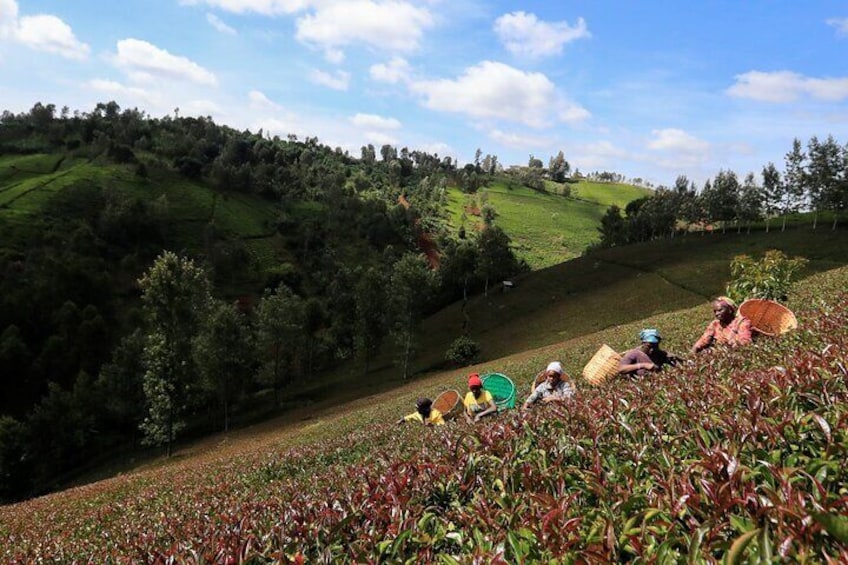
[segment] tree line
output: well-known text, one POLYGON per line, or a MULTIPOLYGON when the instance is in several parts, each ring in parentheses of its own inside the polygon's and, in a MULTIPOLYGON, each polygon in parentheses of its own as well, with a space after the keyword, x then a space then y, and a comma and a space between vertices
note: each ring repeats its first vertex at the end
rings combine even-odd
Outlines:
POLYGON ((452 159, 405 148, 364 146, 357 158, 312 138, 280 137, 217 125, 209 118, 167 116, 157 119, 108 101, 85 113, 38 102, 29 112, 0 114, 0 155, 53 154, 58 168, 64 158, 120 167, 136 179, 132 190, 111 179, 81 178, 58 192, 25 224, 1 220, 0 273, 0 501, 50 490, 76 470, 142 443, 169 446, 174 439, 229 426, 233 416, 250 414, 249 400, 271 393, 280 406, 291 383, 308 381, 341 362, 358 362, 365 371, 381 348, 395 350, 400 373, 409 376, 420 319, 448 303, 520 270, 507 236, 494 224, 471 234, 451 233, 445 215, 446 187, 458 183, 462 171, 452 159), (176 225, 171 202, 144 194, 162 183, 211 189, 220 199, 243 193, 264 201, 273 212, 265 227, 279 242, 278 258, 270 264, 253 258, 246 242, 210 221, 176 225), (195 292, 183 303, 165 306, 153 298, 161 274, 179 272, 195 292), (424 234, 439 247, 443 268, 433 272, 421 258, 419 245, 424 234))
POLYGON ((814 136, 807 143, 805 148, 797 137, 793 142, 791 150, 786 153, 782 172, 771 162, 764 166, 758 176, 751 172, 742 179, 732 170, 720 170, 713 179, 708 179, 700 189, 684 175, 678 177, 673 187, 659 187, 653 195, 629 202, 623 213, 617 206, 611 206, 602 219, 600 245, 606 247, 641 241, 659 237, 673 237, 675 233, 692 229, 726 229, 734 225, 739 232, 744 226, 748 231, 754 222, 765 221, 766 232, 771 229, 771 221, 781 218, 781 229, 785 231, 787 215, 799 212, 813 212, 812 227, 817 228, 819 216, 823 211, 832 214, 831 229, 835 229, 839 218, 848 206, 848 144, 842 146, 830 135, 823 141, 814 136))

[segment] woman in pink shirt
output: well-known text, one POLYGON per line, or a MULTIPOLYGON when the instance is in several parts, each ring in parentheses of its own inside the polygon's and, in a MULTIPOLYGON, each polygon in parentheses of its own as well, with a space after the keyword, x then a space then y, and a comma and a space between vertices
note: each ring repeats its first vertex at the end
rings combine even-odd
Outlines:
POLYGON ((750 344, 752 339, 751 321, 744 317, 736 315, 737 307, 734 301, 727 297, 721 296, 711 303, 715 319, 709 324, 703 334, 692 347, 691 352, 696 353, 717 344, 733 347, 750 344))

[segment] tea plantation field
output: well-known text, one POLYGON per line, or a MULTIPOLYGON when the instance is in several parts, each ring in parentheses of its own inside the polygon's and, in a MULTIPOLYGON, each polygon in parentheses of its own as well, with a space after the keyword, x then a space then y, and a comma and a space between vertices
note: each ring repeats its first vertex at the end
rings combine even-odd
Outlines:
POLYGON ((5 562, 290 563, 319 562, 561 563, 644 562, 734 563, 773 562, 840 562, 848 558, 848 381, 848 268, 813 275, 794 287, 789 304, 800 318, 800 329, 779 339, 762 338, 745 349, 717 351, 642 381, 617 380, 594 389, 581 381, 576 371, 602 342, 625 349, 644 325, 661 328, 669 351, 685 351, 709 319, 707 304, 666 313, 463 370, 437 374, 396 390, 311 415, 311 419, 278 427, 271 424, 212 439, 137 472, 0 509, 0 556, 5 562), (458 419, 441 428, 394 425, 395 418, 410 410, 415 396, 462 387, 466 370, 498 370, 514 377, 525 395, 532 375, 548 360, 560 358, 572 373, 578 392, 572 403, 523 412, 510 411, 471 427, 458 419))

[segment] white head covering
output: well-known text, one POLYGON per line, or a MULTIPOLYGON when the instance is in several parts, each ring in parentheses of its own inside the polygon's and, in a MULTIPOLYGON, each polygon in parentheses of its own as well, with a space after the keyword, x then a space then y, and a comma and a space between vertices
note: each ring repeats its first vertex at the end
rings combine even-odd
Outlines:
POLYGON ((563 369, 559 361, 555 361, 550 363, 549 363, 546 369, 546 371, 553 371, 559 374, 559 375, 563 375, 564 373, 563 369))

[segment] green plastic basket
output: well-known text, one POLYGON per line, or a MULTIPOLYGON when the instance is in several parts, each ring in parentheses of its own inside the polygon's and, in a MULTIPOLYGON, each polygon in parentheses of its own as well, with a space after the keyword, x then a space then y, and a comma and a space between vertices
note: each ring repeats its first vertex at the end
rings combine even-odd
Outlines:
POLYGON ((515 408, 516 402, 516 387, 512 380, 508 377, 500 373, 490 373, 482 377, 483 388, 491 393, 498 408, 498 410, 502 410, 515 408))

